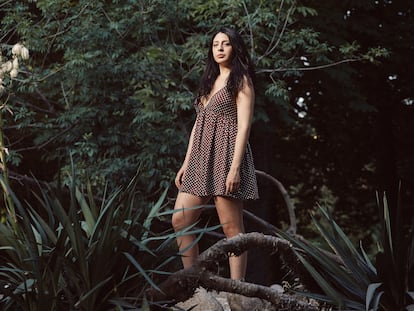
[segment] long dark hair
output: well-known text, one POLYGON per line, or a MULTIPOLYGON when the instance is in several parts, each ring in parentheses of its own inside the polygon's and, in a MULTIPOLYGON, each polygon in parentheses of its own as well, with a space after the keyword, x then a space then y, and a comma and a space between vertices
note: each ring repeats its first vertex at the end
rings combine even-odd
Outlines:
POLYGON ((224 27, 215 32, 210 41, 208 54, 206 62, 206 67, 200 81, 198 96, 208 96, 210 93, 215 81, 219 74, 219 67, 213 58, 212 46, 214 38, 218 33, 223 33, 228 36, 232 47, 231 71, 227 82, 227 86, 235 98, 243 86, 244 80, 246 78, 253 88, 254 78, 254 69, 252 64, 245 44, 240 34, 234 29, 228 27, 224 27))

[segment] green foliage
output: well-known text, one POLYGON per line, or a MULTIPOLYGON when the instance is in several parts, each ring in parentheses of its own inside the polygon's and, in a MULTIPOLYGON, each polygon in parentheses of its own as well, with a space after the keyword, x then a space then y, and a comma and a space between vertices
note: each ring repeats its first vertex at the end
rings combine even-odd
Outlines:
MULTIPOLYGON (((164 0, 108 2, 82 0, 74 2, 47 0, 32 2, 19 0, 6 3, 0 7, 2 41, 21 40, 33 51, 33 58, 24 71, 24 79, 30 83, 22 85, 10 100, 15 116, 9 125, 16 124, 24 138, 12 132, 7 133, 9 140, 14 143, 23 164, 32 160, 53 167, 47 178, 69 183, 66 172, 70 170, 69 155, 73 158, 82 180, 88 178, 95 189, 102 189, 105 180, 114 180, 108 186, 113 189, 119 184, 125 184, 139 170, 139 189, 147 194, 170 183, 185 153, 185 147, 193 118, 192 101, 202 69, 207 50, 207 43, 212 32, 222 25, 233 25, 242 31, 256 65, 258 94, 257 103, 257 119, 268 121, 276 112, 285 122, 291 121, 288 85, 282 80, 289 76, 301 76, 297 68, 303 65, 301 57, 306 56, 313 66, 329 60, 341 58, 341 54, 326 42, 320 41, 318 32, 308 27, 297 26, 300 19, 317 15, 315 9, 290 1, 168 1, 164 0)), ((346 56, 353 57, 352 53, 346 49, 346 56)))
MULTIPOLYGON (((192 103, 204 64, 210 36, 221 25, 233 25, 241 31, 256 66, 256 97, 254 123, 250 136, 257 168, 283 178, 285 184, 300 188, 295 196, 298 218, 308 223, 307 211, 311 208, 307 202, 314 202, 319 196, 319 189, 329 188, 337 199, 336 205, 345 217, 339 220, 356 231, 370 223, 376 208, 369 198, 376 185, 373 177, 381 169, 372 138, 377 135, 375 118, 380 109, 381 96, 372 98, 379 90, 375 85, 369 89, 370 96, 361 93, 360 85, 374 80, 363 76, 370 73, 377 79, 388 76, 394 69, 378 73, 380 66, 368 66, 370 60, 376 63, 388 54, 380 40, 368 41, 349 29, 360 29, 378 35, 372 27, 378 21, 368 13, 358 20, 343 18, 348 6, 344 3, 335 2, 276 0, 177 1, 157 0, 107 1, 15 0, 0 5, 0 44, 4 52, 11 43, 22 41, 29 47, 32 56, 28 64, 20 69, 19 84, 13 85, 9 105, 13 112, 5 121, 6 144, 9 150, 7 159, 15 176, 33 176, 49 182, 69 184, 70 156, 73 157, 80 182, 90 180, 95 193, 102 194, 106 181, 110 190, 127 183, 138 172, 137 189, 142 195, 143 206, 171 183, 186 151, 186 145, 194 117, 192 103), (357 26, 369 21, 365 28, 357 26)), ((405 98, 410 99, 411 89, 408 84, 403 87, 395 86, 392 90, 405 90, 405 98)), ((260 205, 270 205, 263 190, 260 205)), ((358 3, 352 14, 366 10, 358 3)), ((381 33, 382 38, 398 37, 387 33, 381 33)), ((359 234, 366 238, 372 233, 364 231, 359 234)), ((398 171, 409 176, 410 169, 398 171)), ((409 114, 403 113, 407 119, 405 127, 409 124, 409 114)), ((395 133, 400 127, 383 133, 395 133)), ((400 165, 409 165, 410 161, 401 161, 400 165)), ((408 148, 397 154, 408 154, 408 148)), ((387 100, 390 105, 398 100, 387 100)))
POLYGON ((297 256, 326 295, 306 293, 304 294, 314 298, 325 301, 336 306, 340 309, 353 310, 382 310, 386 311, 397 310, 403 310, 414 303, 413 295, 414 285, 412 277, 414 270, 414 233, 412 229, 407 232, 401 225, 400 219, 396 218, 395 223, 391 222, 390 214, 385 196, 382 200, 378 200, 381 216, 381 235, 378 241, 379 248, 374 263, 369 257, 362 246, 358 250, 326 209, 320 208, 321 220, 312 215, 313 222, 326 242, 338 259, 326 255, 316 246, 290 236, 286 233, 280 232, 282 236, 292 242, 297 248, 297 256))
POLYGON ((126 309, 142 304, 144 297, 144 290, 149 286, 156 286, 154 280, 173 259, 170 255, 174 253, 175 236, 170 234, 154 234, 151 230, 151 223, 157 216, 165 197, 165 192, 150 210, 137 209, 136 181, 132 181, 126 189, 116 191, 97 202, 91 190, 91 185, 87 184, 85 194, 72 182, 69 189, 70 203, 66 206, 52 189, 42 189, 38 198, 38 208, 22 205, 12 192, 17 212, 17 221, 10 216, 5 223, 0 224, 0 305, 3 310, 112 310, 116 307, 126 309))
POLYGON ((376 267, 378 274, 379 287, 373 293, 373 297, 380 301, 380 305, 386 310, 404 309, 409 303, 413 308, 414 304, 414 281, 412 277, 414 273, 414 232, 413 227, 406 231, 402 220, 402 216, 401 212, 402 206, 399 205, 392 221, 388 208, 387 197, 378 198, 378 204, 382 207, 381 224, 381 232, 379 248, 380 248, 376 258, 376 267))
MULTIPOLYGON (((413 105, 404 105, 404 99, 413 97, 412 87, 413 71, 407 70, 414 47, 407 43, 413 41, 413 33, 406 30, 413 28, 412 2, 407 0, 397 1, 362 1, 352 0, 347 2, 309 1, 305 3, 317 10, 318 16, 303 19, 299 22, 319 32, 319 40, 330 44, 334 49, 331 55, 337 53, 336 48, 348 61, 354 53, 365 61, 351 62, 314 71, 303 71, 303 76, 292 81, 287 80, 291 97, 290 105, 302 115, 294 116, 292 124, 286 126, 282 123, 277 124, 278 130, 275 135, 282 137, 271 150, 282 153, 275 161, 271 156, 267 161, 278 162, 276 175, 285 177, 285 184, 292 185, 305 184, 298 194, 301 202, 295 206, 300 220, 308 219, 309 203, 317 201, 321 187, 327 186, 338 199, 334 208, 337 221, 347 232, 351 232, 369 248, 373 224, 378 222, 378 213, 371 196, 377 190, 385 191, 394 203, 399 180, 405 185, 403 196, 412 201, 413 167, 413 141, 403 139, 413 132, 413 105), (378 49, 382 56, 369 64, 364 60, 372 60, 378 49)), ((410 213, 406 207, 406 222, 412 222, 410 213)))
MULTIPOLYGON (((13 113, 8 106, 8 102, 10 97, 10 87, 17 78, 18 76, 18 71, 21 61, 26 61, 29 57, 29 52, 27 48, 18 42, 11 49, 11 55, 10 59, 3 57, 3 52, 0 47, 0 169, 2 180, 0 189, 5 199, 5 208, 0 204, 0 222, 5 222, 4 215, 6 212, 13 215, 14 213, 14 205, 8 190, 9 184, 9 176, 7 165, 9 153, 5 142, 3 130, 4 126, 4 121, 3 114, 8 113, 13 114, 13 113)), ((12 155, 11 160, 16 162, 17 157, 12 155)))

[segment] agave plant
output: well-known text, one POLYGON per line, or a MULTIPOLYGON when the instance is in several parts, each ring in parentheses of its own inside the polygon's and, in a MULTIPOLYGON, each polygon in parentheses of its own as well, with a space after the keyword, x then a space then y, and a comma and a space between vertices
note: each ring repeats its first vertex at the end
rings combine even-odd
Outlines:
MULTIPOLYGON (((374 301, 379 301, 380 305, 383 310, 414 310, 414 228, 409 228, 408 232, 405 232, 401 219, 400 210, 401 212, 400 200, 397 208, 396 221, 392 222, 389 214, 387 201, 385 194, 381 201, 378 199, 378 204, 382 207, 381 220, 381 237, 379 247, 379 251, 376 257, 376 268, 379 282, 370 284, 370 292, 374 301)), ((372 297, 368 294, 367 301, 372 297)))
POLYGON ((89 186, 84 194, 73 182, 70 188, 70 199, 66 206, 51 189, 43 188, 37 196, 40 208, 28 203, 23 205, 8 188, 16 206, 16 217, 8 217, 4 223, 0 223, 0 310, 28 310, 32 311, 65 310, 126 310, 143 304, 145 289, 150 286, 157 287, 153 279, 154 275, 163 273, 170 262, 175 258, 170 256, 175 250, 171 245, 175 240, 174 234, 156 234, 151 231, 151 223, 162 206, 166 191, 150 209, 138 208, 133 182, 124 190, 119 190, 104 197, 98 205, 89 186))
POLYGON ((379 247, 375 262, 371 260, 361 245, 358 249, 335 221, 327 209, 319 208, 323 219, 319 220, 313 214, 312 218, 313 222, 335 255, 326 257, 326 253, 316 246, 303 240, 289 235, 281 231, 277 233, 292 242, 297 249, 297 256, 324 293, 302 293, 308 296, 328 303, 336 307, 340 310, 358 310, 373 311, 378 310, 389 311, 412 310, 414 301, 414 231, 404 235, 402 227, 392 226, 387 201, 385 195, 381 201, 378 197, 378 203, 381 213, 381 236, 378 242, 379 247))

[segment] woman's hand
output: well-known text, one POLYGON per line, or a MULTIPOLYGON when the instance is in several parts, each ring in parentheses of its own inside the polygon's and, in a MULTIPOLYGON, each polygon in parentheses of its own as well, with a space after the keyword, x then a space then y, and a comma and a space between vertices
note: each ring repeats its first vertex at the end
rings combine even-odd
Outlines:
POLYGON ((175 179, 175 184, 178 189, 180 189, 182 182, 183 179, 185 174, 186 168, 187 167, 182 166, 179 171, 178 171, 176 176, 175 179))
POLYGON ((240 170, 238 169, 230 169, 226 179, 226 193, 229 194, 234 193, 238 191, 240 186, 240 170))

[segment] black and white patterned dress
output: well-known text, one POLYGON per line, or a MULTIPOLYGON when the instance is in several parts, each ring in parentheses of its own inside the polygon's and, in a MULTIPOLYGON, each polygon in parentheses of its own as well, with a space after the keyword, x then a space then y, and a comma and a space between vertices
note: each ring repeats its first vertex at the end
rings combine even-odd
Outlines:
POLYGON ((204 107, 200 99, 197 99, 194 104, 197 115, 193 143, 190 155, 188 166, 184 175, 180 191, 199 196, 229 196, 235 198, 244 200, 253 199, 258 199, 258 189, 252 153, 248 142, 240 170, 240 186, 238 191, 230 194, 226 193, 225 184, 228 172, 232 163, 234 153, 237 130, 237 106, 235 100, 226 86, 215 93, 204 107))

